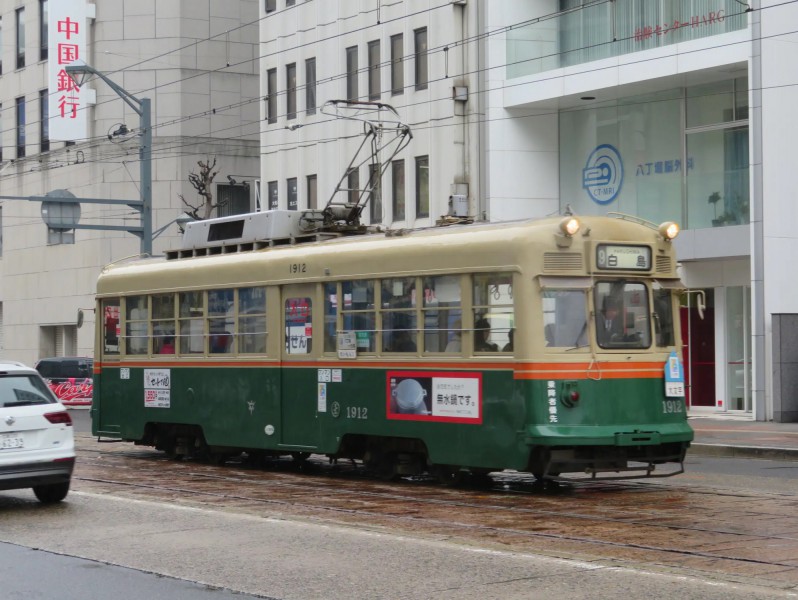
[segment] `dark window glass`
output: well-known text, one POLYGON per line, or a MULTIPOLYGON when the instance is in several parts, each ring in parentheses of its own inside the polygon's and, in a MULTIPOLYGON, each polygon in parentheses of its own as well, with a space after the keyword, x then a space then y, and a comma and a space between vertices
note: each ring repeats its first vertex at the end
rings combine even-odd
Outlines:
POLYGON ((267 183, 268 203, 268 207, 270 210, 278 208, 278 181, 272 181, 267 183))
POLYGON ((287 188, 287 206, 288 210, 298 210, 298 199, 297 182, 297 178, 288 178, 286 182, 287 188))
POLYGON ((270 124, 277 122, 277 73, 276 69, 269 69, 267 72, 267 119, 270 124))
POLYGON ((381 200, 382 192, 380 174, 380 164, 373 164, 369 166, 369 197, 370 219, 371 223, 380 223, 382 219, 382 204, 381 200))
POLYGON ((307 176, 307 205, 308 209, 318 209, 317 188, 317 174, 307 176))
POLYGON ((404 160, 397 160, 392 162, 392 219, 395 221, 405 219, 405 175, 404 160))
POLYGON ((305 65, 306 81, 306 85, 305 89, 306 93, 306 111, 308 115, 315 114, 316 112, 316 62, 314 57, 306 60, 305 65))
POLYGON ((119 345, 120 325, 120 300, 117 298, 102 300, 103 313, 104 341, 103 352, 107 355, 117 355, 120 351, 119 345))
POLYGON ((40 9, 39 13, 40 17, 39 29, 40 37, 40 60, 48 60, 48 0, 40 0, 40 9))
POLYGON ((17 158, 21 158, 25 156, 26 137, 25 130, 25 124, 26 120, 25 111, 25 97, 20 97, 16 99, 16 136, 17 158))
POLYGON ((393 95, 402 94, 404 90, 404 82, 403 39, 403 34, 398 34, 391 37, 391 91, 393 95))
POLYGON ((353 168, 347 173, 348 202, 351 204, 357 204, 360 196, 359 181, 359 171, 357 168, 353 168))
POLYGON ((16 48, 16 68, 19 69, 25 66, 25 8, 18 8, 16 11, 16 29, 17 33, 16 48))
POLYGON ((417 90, 427 89, 428 80, 427 46, 427 29, 423 28, 414 31, 415 44, 415 85, 417 90))
POLYGON ((415 162, 416 170, 415 174, 416 184, 416 217, 429 217, 429 156, 423 156, 421 157, 416 157, 415 162))
POLYGON ((287 106, 286 111, 287 115, 287 119, 296 119, 296 104, 297 100, 296 87, 296 63, 291 63, 286 66, 286 96, 287 106))
POLYGON ((276 10, 276 0, 265 0, 265 12, 268 13, 272 12, 276 10))
POLYGON ((49 97, 48 90, 46 89, 39 92, 40 116, 40 152, 48 152, 50 148, 49 131, 49 97))
MULTIPOLYGON (((3 47, 3 25, 2 18, 0 15, 0 49, 4 48, 3 47)), ((2 52, 0 52, 0 74, 2 74, 2 52)))
POLYGON ((381 95, 381 87, 380 48, 380 43, 379 40, 368 43, 368 53, 369 69, 368 73, 369 99, 373 101, 379 100, 381 95))
POLYGON ((358 51, 357 47, 351 47, 346 49, 346 96, 348 100, 358 100, 358 51))
POLYGON ((250 200, 249 187, 244 185, 233 185, 221 184, 217 186, 217 202, 218 200, 217 213, 218 217, 230 216, 240 214, 245 214, 250 212, 250 200))

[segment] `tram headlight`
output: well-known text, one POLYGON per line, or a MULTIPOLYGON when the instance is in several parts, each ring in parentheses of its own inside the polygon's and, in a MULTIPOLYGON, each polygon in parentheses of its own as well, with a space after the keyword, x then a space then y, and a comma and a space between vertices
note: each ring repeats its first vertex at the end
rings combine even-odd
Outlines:
POLYGON ((560 221, 559 227, 562 233, 567 236, 570 237, 576 234, 580 230, 581 225, 578 219, 574 217, 570 216, 566 217, 560 221))
POLYGON ((678 224, 674 222, 669 221, 661 224, 658 229, 659 233, 665 240, 670 241, 677 237, 678 233, 679 235, 680 228, 678 224))

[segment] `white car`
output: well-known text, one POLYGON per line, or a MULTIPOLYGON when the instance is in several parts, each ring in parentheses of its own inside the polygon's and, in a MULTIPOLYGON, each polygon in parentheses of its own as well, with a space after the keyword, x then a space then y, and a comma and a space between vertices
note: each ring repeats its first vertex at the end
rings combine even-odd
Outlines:
POLYGON ((64 499, 68 493, 75 461, 74 431, 71 417, 36 370, 16 362, 0 361, 0 490, 31 488, 41 503, 56 503, 64 499))

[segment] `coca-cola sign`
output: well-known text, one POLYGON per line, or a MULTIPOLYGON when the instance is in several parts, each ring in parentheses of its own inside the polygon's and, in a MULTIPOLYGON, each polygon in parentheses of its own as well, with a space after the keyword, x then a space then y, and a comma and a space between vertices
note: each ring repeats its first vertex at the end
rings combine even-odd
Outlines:
POLYGON ((77 378, 71 378, 62 380, 46 380, 48 385, 62 404, 69 406, 82 406, 91 405, 93 396, 93 378, 87 378, 83 379, 77 378))

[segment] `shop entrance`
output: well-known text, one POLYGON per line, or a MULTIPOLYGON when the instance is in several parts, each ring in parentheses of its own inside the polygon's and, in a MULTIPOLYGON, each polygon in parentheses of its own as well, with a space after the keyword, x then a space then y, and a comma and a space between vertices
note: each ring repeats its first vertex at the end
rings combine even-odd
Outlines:
POLYGON ((683 349, 683 360, 685 367, 686 402, 688 407, 715 407, 716 390, 715 385, 715 323, 714 316, 715 310, 714 289, 704 290, 706 302, 703 319, 699 315, 695 293, 687 293, 683 295, 680 313, 683 349))

